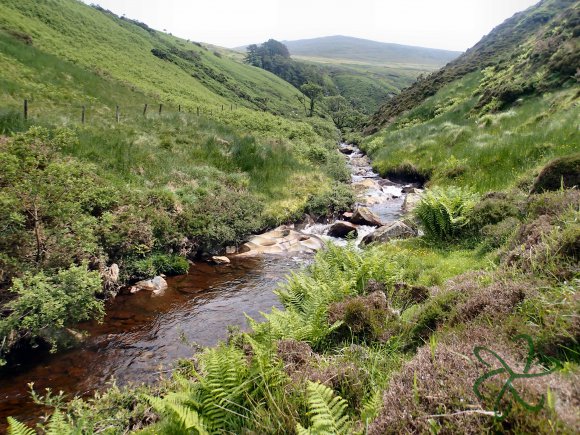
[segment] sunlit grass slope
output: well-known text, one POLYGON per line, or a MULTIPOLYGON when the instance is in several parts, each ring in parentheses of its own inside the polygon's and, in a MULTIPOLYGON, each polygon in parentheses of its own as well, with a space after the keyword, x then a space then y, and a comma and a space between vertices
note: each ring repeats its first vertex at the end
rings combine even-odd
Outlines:
POLYGON ((495 113, 481 114, 473 109, 479 97, 474 94, 482 79, 481 73, 473 73, 439 90, 437 94, 399 118, 387 128, 363 141, 363 148, 372 156, 375 167, 384 175, 393 176, 417 173, 434 184, 471 186, 482 192, 508 188, 519 183, 523 185, 531 182, 541 167, 552 158, 572 153, 580 149, 578 85, 540 95, 536 95, 521 99, 509 109, 495 113))

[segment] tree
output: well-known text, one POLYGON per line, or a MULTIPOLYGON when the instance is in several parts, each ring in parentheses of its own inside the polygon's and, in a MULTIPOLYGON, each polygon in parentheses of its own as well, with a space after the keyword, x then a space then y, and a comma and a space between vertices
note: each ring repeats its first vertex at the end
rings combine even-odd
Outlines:
POLYGON ((323 89, 320 85, 313 83, 308 82, 304 84, 300 87, 301 92, 310 100, 309 110, 309 114, 308 116, 312 117, 314 113, 315 106, 315 102, 323 95, 323 89))
POLYGON ((244 62, 257 67, 262 67, 262 63, 259 51, 259 47, 255 44, 252 44, 247 47, 246 51, 247 51, 246 57, 244 58, 244 62))

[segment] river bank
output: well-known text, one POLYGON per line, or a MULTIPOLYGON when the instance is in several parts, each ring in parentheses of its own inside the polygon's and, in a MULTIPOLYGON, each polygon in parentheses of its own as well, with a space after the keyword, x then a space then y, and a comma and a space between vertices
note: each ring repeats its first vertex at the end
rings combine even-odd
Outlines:
MULTIPOLYGON (((299 250, 289 252, 280 251, 282 255, 230 255, 230 265, 220 266, 200 261, 192 265, 188 274, 168 278, 168 289, 160 296, 144 291, 133 294, 120 294, 106 305, 106 317, 101 325, 93 321, 79 326, 88 332, 88 339, 78 348, 53 355, 34 352, 22 359, 27 362, 4 371, 0 379, 0 419, 11 415, 25 421, 37 415, 40 410, 31 400, 27 384, 34 381, 36 392, 48 388, 56 392, 63 390, 68 396, 77 395, 85 396, 105 387, 113 377, 119 386, 129 383, 153 382, 170 371, 177 359, 190 357, 196 346, 211 346, 227 337, 229 326, 247 328, 246 315, 259 320, 261 314, 281 305, 273 291, 290 271, 298 269, 312 260, 311 249, 299 250)), ((372 170, 369 159, 354 146, 340 144, 352 174, 352 185, 358 195, 355 207, 367 207, 385 223, 401 216, 404 199, 403 186, 382 179, 372 170)), ((325 243, 346 244, 345 239, 327 236, 334 221, 319 223, 311 221, 290 228, 305 237, 320 239, 325 243)), ((358 225, 357 244, 366 235, 375 230, 374 226, 358 225)))

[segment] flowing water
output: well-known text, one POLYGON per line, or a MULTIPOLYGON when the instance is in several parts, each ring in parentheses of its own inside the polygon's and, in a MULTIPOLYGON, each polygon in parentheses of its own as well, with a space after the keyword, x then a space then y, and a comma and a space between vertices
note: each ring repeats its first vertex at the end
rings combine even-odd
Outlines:
MULTIPOLYGON (((227 337, 229 325, 246 328, 246 314, 258 320, 261 313, 280 305, 273 291, 289 272, 308 263, 312 257, 304 254, 233 257, 229 266, 214 266, 201 262, 194 264, 187 275, 168 278, 169 289, 162 295, 156 296, 144 291, 134 294, 122 294, 107 304, 107 314, 103 324, 91 323, 80 326, 90 334, 82 347, 54 355, 38 352, 28 355, 20 365, 5 369, 0 375, 0 431, 7 416, 13 416, 25 421, 35 417, 44 411, 32 403, 27 384, 34 381, 34 389, 42 394, 47 387, 54 392, 63 391, 69 395, 88 395, 107 386, 113 376, 119 386, 132 382, 152 382, 169 372, 176 358, 189 358, 195 351, 195 345, 210 346, 227 337)), ((342 150, 350 153, 347 157, 352 173, 352 182, 359 195, 359 205, 367 206, 385 222, 396 219, 400 216, 403 199, 402 187, 381 178, 372 171, 369 160, 358 149, 342 144, 342 150)), ((315 224, 302 229, 304 233, 318 235, 340 245, 347 242, 325 236, 330 224, 315 224)), ((358 228, 359 240, 375 228, 362 226, 358 228)))

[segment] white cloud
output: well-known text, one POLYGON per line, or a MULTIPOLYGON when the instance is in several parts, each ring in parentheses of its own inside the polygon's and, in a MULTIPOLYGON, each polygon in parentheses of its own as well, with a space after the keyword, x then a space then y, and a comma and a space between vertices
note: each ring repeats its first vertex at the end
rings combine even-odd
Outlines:
POLYGON ((465 50, 474 44, 494 27, 513 14, 534 4, 537 0, 299 0, 212 0, 208 1, 190 0, 82 0, 88 3, 96 3, 119 14, 142 21, 155 28, 167 31, 184 38, 230 47, 264 41, 270 38, 289 40, 339 34, 396 43, 456 50, 465 50))

